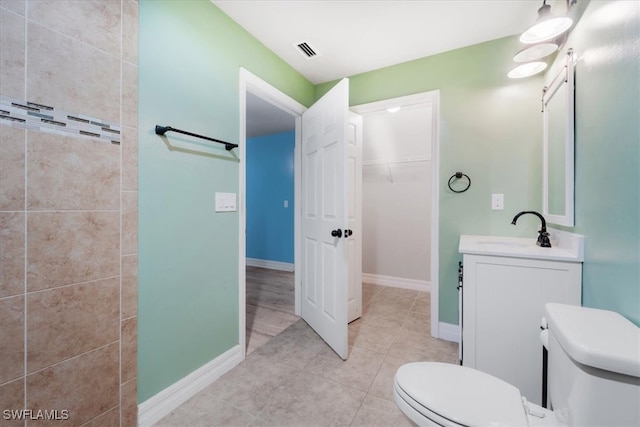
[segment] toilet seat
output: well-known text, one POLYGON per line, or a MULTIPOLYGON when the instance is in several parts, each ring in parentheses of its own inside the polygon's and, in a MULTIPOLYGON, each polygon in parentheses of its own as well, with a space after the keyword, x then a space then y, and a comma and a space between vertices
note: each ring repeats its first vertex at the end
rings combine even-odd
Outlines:
POLYGON ((512 427, 529 425, 528 420, 519 389, 497 378, 483 372, 463 366, 434 362, 419 362, 404 365, 398 369, 394 382, 394 396, 402 411, 411 419, 419 425, 464 426, 468 427, 483 426, 507 426, 512 427))

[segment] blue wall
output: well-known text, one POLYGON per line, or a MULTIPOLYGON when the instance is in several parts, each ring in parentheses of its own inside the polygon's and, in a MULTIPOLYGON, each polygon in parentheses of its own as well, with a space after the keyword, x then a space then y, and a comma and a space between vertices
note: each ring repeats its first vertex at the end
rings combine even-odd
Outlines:
POLYGON ((294 213, 293 209, 294 193, 294 157, 295 131, 281 133, 247 139, 246 155, 247 159, 246 186, 247 219, 246 230, 246 253, 249 258, 290 263, 294 263, 294 213), (288 200, 288 207, 284 208, 284 200, 288 200))

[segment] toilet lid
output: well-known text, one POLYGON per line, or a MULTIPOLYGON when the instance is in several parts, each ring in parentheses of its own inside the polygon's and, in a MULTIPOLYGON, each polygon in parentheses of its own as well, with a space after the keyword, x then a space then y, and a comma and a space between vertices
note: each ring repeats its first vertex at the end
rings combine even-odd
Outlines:
POLYGON ((527 419, 519 390, 515 387, 495 377, 477 370, 463 366, 433 362, 407 363, 398 369, 395 379, 397 385, 418 404, 439 415, 456 423, 468 426, 527 426, 527 419))

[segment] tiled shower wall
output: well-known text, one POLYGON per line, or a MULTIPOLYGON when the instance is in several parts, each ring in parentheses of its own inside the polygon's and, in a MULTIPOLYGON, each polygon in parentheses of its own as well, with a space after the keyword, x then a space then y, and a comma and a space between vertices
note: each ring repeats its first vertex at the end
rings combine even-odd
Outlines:
POLYGON ((64 1, 0 0, 0 95, 92 117, 119 125, 121 143, 13 127, 8 119, 0 119, 0 425, 56 425, 135 426, 137 414, 136 393, 137 271, 137 68, 138 2, 132 0, 64 1), (67 421, 11 420, 6 410, 32 410, 21 415, 37 419, 38 410, 56 411, 59 418, 69 417, 67 421))

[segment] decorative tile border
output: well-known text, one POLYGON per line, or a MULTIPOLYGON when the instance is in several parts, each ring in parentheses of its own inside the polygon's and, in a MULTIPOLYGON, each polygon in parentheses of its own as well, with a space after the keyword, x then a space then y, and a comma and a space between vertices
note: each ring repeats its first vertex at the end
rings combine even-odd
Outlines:
POLYGON ((54 107, 16 99, 0 95, 0 124, 7 125, 13 127, 59 134, 63 135, 103 141, 119 145, 121 141, 121 128, 118 124, 95 118, 86 115, 67 112, 54 107))

